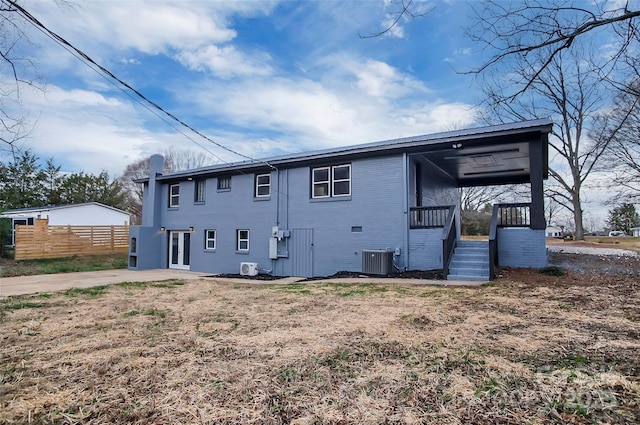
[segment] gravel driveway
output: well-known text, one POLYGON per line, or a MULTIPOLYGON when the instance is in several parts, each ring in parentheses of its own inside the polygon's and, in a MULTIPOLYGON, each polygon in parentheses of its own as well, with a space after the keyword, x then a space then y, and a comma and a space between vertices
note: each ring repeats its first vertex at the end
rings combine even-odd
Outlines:
POLYGON ((617 275, 623 277, 635 277, 640 278, 640 256, 637 252, 623 249, 591 247, 564 245, 548 245, 548 252, 549 264, 557 266, 575 273, 617 275))

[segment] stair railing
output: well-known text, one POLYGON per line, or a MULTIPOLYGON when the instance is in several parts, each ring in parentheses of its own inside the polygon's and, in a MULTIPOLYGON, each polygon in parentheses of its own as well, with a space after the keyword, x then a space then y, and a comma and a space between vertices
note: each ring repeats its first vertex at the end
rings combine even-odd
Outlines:
POLYGON ((457 238, 456 219, 455 221, 457 208, 456 206, 448 206, 448 214, 445 222, 444 223, 441 239, 442 239, 442 245, 443 259, 442 263, 443 269, 443 278, 446 279, 449 273, 449 266, 453 252, 456 246, 457 238))
POLYGON ((497 231, 498 223, 498 212, 500 208, 500 204, 494 204, 492 214, 490 225, 489 234, 489 279, 494 280, 496 276, 496 272, 495 270, 499 263, 498 256, 498 235, 497 231))

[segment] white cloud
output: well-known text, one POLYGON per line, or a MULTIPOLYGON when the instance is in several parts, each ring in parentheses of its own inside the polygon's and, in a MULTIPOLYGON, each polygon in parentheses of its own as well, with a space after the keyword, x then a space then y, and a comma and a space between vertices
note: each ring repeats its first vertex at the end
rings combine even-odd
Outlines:
POLYGON ((250 55, 242 53, 232 46, 218 47, 214 45, 210 45, 191 51, 183 51, 176 56, 181 63, 191 69, 199 71, 208 70, 220 77, 225 78, 236 76, 267 75, 272 72, 268 64, 270 57, 264 53, 255 53, 250 55))

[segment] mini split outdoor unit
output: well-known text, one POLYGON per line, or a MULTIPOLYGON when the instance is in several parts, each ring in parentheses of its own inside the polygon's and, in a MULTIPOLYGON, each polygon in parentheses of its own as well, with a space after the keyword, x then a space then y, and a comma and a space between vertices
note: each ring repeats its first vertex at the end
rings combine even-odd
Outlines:
POLYGON ((253 262, 241 262, 240 265, 240 275, 245 276, 256 276, 258 273, 258 264, 253 262))

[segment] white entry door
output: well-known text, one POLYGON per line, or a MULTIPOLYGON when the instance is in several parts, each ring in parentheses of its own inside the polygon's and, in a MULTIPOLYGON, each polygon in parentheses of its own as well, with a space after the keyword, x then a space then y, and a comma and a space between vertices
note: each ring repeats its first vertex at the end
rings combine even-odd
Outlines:
POLYGON ((169 246, 169 268, 188 270, 190 269, 190 237, 191 233, 187 231, 170 231, 169 246))

